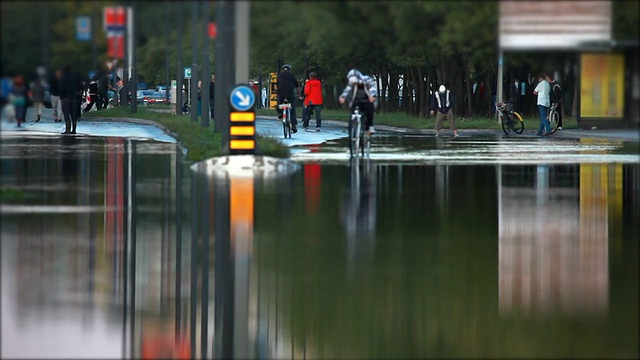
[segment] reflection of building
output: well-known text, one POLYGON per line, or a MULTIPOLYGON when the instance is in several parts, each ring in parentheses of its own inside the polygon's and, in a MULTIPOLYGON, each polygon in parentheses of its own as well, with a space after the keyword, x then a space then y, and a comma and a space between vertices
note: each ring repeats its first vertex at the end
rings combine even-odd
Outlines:
POLYGON ((499 195, 499 306, 502 313, 521 312, 529 314, 559 313, 602 313, 608 310, 609 285, 608 250, 610 226, 617 223, 612 217, 612 212, 618 212, 621 205, 621 165, 581 165, 579 173, 571 169, 575 166, 535 166, 534 186, 530 185, 533 175, 528 167, 500 166, 499 195), (570 185, 578 181, 580 185, 578 189, 570 185), (562 186, 562 181, 570 186, 562 186))

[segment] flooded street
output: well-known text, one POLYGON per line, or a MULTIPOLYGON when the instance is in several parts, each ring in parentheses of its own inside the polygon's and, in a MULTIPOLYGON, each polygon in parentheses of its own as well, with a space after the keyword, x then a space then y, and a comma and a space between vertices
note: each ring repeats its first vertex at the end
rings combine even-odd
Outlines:
POLYGON ((636 145, 620 141, 483 137, 443 138, 379 134, 369 162, 348 163, 345 139, 330 139, 326 144, 293 148, 292 159, 301 165, 293 175, 269 180, 207 176, 181 160, 182 152, 174 143, 91 137, 54 139, 37 135, 2 139, 0 165, 2 173, 1 235, 1 358, 131 358, 150 357, 285 358, 635 358, 639 357, 638 306, 639 301, 640 165, 636 145))

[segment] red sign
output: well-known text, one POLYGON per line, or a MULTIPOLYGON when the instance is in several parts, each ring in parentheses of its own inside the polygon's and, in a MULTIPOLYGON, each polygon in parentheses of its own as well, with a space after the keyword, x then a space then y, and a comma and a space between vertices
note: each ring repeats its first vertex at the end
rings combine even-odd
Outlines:
POLYGON ((105 7, 103 13, 104 28, 107 30, 123 29, 126 24, 126 11, 125 7, 105 7))
POLYGON ((108 56, 119 59, 124 59, 124 34, 115 34, 109 34, 107 38, 108 44, 108 56))
POLYGON ((210 22, 208 28, 208 35, 210 39, 215 39, 217 35, 217 24, 214 22, 210 22))

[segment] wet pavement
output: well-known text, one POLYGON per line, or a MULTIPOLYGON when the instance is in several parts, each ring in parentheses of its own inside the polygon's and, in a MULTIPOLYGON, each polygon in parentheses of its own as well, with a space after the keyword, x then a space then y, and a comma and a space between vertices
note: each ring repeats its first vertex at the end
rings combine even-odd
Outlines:
MULTIPOLYGON (((326 142, 293 147, 292 159, 302 166, 294 175, 269 180, 210 176, 193 171, 174 142, 112 136, 51 137, 38 133, 0 134, 1 204, 1 358, 138 358, 142 357, 297 358, 638 358, 638 348, 640 169, 637 143, 623 140, 508 137, 493 133, 437 139, 430 135, 410 135, 381 131, 375 138, 371 159, 349 163, 341 126, 327 124, 325 134, 301 134, 300 140, 326 136, 326 142)), ((278 124, 260 122, 259 128, 278 131, 278 124)))

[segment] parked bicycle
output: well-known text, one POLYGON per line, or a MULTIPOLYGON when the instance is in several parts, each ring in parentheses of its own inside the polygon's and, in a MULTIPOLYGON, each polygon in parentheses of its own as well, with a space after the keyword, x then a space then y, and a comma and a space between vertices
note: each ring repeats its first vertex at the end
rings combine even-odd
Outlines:
POLYGON ((362 118, 363 114, 360 112, 360 108, 356 105, 353 109, 351 115, 349 125, 349 132, 350 138, 349 142, 350 148, 350 157, 357 157, 359 150, 363 157, 369 157, 370 153, 371 139, 369 132, 364 130, 364 126, 362 126, 362 118))
POLYGON ((182 108, 182 114, 190 114, 191 110, 191 108, 188 103, 189 102, 184 102, 182 108))
POLYGON ((513 110, 513 104, 509 101, 504 102, 495 104, 496 109, 500 114, 501 123, 503 131, 507 136, 512 131, 517 134, 521 134, 524 130, 524 122, 522 116, 517 112, 513 110))
POLYGON ((286 98, 285 100, 284 98, 283 103, 277 106, 282 110, 282 118, 283 126, 284 138, 291 138, 291 127, 292 129, 291 120, 291 105, 286 98))
POLYGON ((558 112, 556 104, 552 104, 547 115, 547 119, 549 122, 551 131, 550 135, 551 134, 555 133, 558 128, 559 124, 559 112, 558 112))

